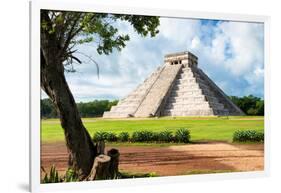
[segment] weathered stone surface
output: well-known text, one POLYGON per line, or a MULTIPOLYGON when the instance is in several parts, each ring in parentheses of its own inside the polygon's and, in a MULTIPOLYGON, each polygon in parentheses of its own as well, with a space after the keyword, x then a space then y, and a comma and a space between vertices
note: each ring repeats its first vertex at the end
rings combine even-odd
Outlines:
POLYGON ((182 67, 182 64, 172 65, 167 64, 169 65, 165 65, 164 69, 161 72, 158 78, 154 83, 147 94, 142 101, 134 114, 135 117, 146 117, 155 116, 158 110, 160 105, 161 105, 164 98, 167 94, 168 91, 175 80, 178 74, 182 67))
POLYGON ((110 111, 104 113, 103 117, 108 118, 137 117, 166 116, 200 116, 223 115, 242 115, 244 114, 224 93, 202 70, 197 67, 197 57, 189 52, 183 52, 179 53, 171 54, 165 56, 164 61, 164 65, 158 69, 129 95, 125 98, 119 101, 118 105, 112 107, 110 111))
POLYGON ((153 73, 140 85, 131 93, 125 98, 121 100, 118 102, 117 106, 113 106, 109 112, 105 112, 103 116, 103 117, 108 118, 120 118, 129 117, 133 116, 133 115, 145 97, 156 80, 159 76, 164 67, 160 67, 153 73))

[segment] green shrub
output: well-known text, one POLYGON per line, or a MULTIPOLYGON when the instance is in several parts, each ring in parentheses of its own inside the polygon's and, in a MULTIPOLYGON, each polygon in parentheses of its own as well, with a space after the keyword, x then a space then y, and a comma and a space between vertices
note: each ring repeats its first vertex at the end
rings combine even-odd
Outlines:
POLYGON ((152 141, 156 142, 159 141, 159 133, 155 132, 152 132, 151 142, 152 141))
POLYGON ((133 132, 131 140, 134 142, 148 142, 155 141, 156 135, 158 135, 153 132, 144 130, 145 131, 137 131, 133 132))
POLYGON ((118 136, 118 140, 122 142, 126 142, 129 141, 129 133, 127 132, 121 132, 118 136))
POLYGON ((176 142, 187 143, 190 141, 190 134, 189 130, 184 128, 181 128, 177 130, 175 134, 175 140, 176 142))
POLYGON ((264 133, 262 132, 257 132, 256 137, 255 139, 257 140, 255 141, 264 142, 264 133))
POLYGON ((95 133, 93 137, 93 141, 95 142, 102 141, 114 142, 118 140, 117 135, 115 133, 111 132, 110 132, 99 131, 95 133))
POLYGON ((106 140, 109 142, 116 142, 117 140, 118 139, 116 134, 111 132, 108 132, 106 135, 106 140))
POLYGON ((245 131, 237 130, 239 131, 235 131, 233 135, 233 141, 236 142, 263 142, 264 140, 264 134, 263 132, 259 132, 255 130, 243 130, 245 131))
POLYGON ((66 172, 64 178, 63 177, 63 182, 75 182, 79 180, 78 175, 74 170, 69 168, 66 172))
POLYGON ((51 183, 68 182, 74 182, 79 180, 78 177, 78 175, 72 169, 68 169, 65 174, 66 175, 60 176, 58 175, 58 171, 57 171, 55 166, 53 165, 50 170, 48 174, 42 166, 41 169, 45 174, 44 178, 40 181, 43 183, 51 183))
POLYGON ((188 143, 190 140, 190 133, 188 129, 186 129, 182 128, 177 130, 174 137, 172 131, 164 130, 166 131, 157 132, 147 131, 149 130, 136 131, 132 133, 131 138, 128 132, 122 132, 118 135, 112 132, 108 132, 100 131, 94 133, 93 140, 94 142, 103 141, 114 142, 119 141, 124 142, 128 141, 137 142, 173 142, 188 143))
POLYGON ((54 165, 53 165, 50 170, 49 174, 47 173, 45 171, 44 168, 41 168, 45 173, 45 177, 43 178, 42 183, 57 183, 62 181, 62 180, 60 177, 59 179, 58 172, 55 167, 54 165))
POLYGON ((99 131, 95 133, 93 137, 93 141, 97 142, 100 141, 106 141, 108 136, 108 132, 99 131))
POLYGON ((167 131, 162 131, 158 133, 158 141, 163 142, 172 142, 174 139, 172 132, 173 131, 171 131, 165 130, 167 131))

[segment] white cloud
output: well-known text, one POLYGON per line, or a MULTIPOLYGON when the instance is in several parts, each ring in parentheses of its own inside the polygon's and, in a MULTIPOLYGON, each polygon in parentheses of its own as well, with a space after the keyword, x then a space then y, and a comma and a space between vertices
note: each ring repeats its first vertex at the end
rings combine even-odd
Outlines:
POLYGON ((237 95, 256 94, 263 95, 263 63, 263 25, 255 23, 231 22, 222 21, 216 22, 209 21, 203 24, 200 20, 169 18, 160 18, 160 32, 155 38, 144 38, 137 34, 128 23, 121 22, 115 23, 121 34, 129 34, 130 40, 125 48, 120 52, 115 52, 108 56, 96 54, 95 47, 87 45, 83 45, 79 47, 79 51, 91 56, 100 64, 100 79, 97 79, 96 70, 93 63, 85 63, 76 67, 77 73, 66 75, 70 87, 77 101, 99 98, 121 98, 127 95, 163 62, 163 56, 168 53, 187 50, 191 51, 199 57, 199 66, 218 84, 230 95, 237 95))
POLYGON ((193 39, 196 35, 200 33, 200 20, 190 19, 170 18, 160 18, 160 26, 159 28, 160 32, 160 36, 171 44, 170 46, 175 49, 186 49, 187 47, 186 45, 191 43, 193 39))
POLYGON ((192 39, 191 44, 191 48, 192 50, 196 50, 196 49, 200 48, 201 41, 200 40, 198 36, 196 36, 192 39))
POLYGON ((233 56, 226 60, 226 64, 228 69, 233 73, 237 75, 241 75, 250 71, 257 65, 263 64, 263 36, 260 35, 263 30, 263 25, 259 24, 252 24, 237 22, 223 22, 219 27, 223 32, 219 35, 225 36, 229 39, 230 49, 233 56))
MULTIPOLYGON (((211 27, 208 26, 209 30, 208 39, 210 41, 203 41, 206 35, 203 30, 193 38, 192 43, 189 49, 199 56, 200 66, 207 70, 207 74, 212 74, 217 83, 224 81, 224 85, 225 89, 229 94, 234 93, 238 93, 237 89, 240 89, 241 95, 258 93, 259 95, 263 95, 263 86, 264 78, 263 74, 264 64, 264 52, 263 25, 256 23, 230 22, 219 22, 211 27), (233 89, 237 86, 233 84, 240 84, 240 88, 233 89), (230 77, 225 77, 226 73, 230 77), (198 40, 198 35, 201 38, 198 40)), ((204 30, 204 27, 200 28, 204 30)))
POLYGON ((254 70, 253 73, 249 74, 250 75, 244 78, 252 85, 256 85, 263 84, 264 73, 264 69, 261 68, 257 66, 254 70))

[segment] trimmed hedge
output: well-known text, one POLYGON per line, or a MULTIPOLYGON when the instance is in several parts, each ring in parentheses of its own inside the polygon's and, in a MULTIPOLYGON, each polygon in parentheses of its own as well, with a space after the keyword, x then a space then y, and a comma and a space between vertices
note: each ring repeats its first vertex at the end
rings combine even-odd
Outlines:
POLYGON ((176 130, 175 135, 173 135, 173 132, 168 130, 163 131, 159 132, 154 132, 146 130, 138 131, 133 132, 131 136, 130 136, 128 132, 122 132, 118 135, 114 134, 116 133, 99 131, 94 134, 93 139, 94 142, 100 141, 117 142, 115 141, 126 142, 168 142, 166 143, 173 142, 186 143, 190 142, 190 133, 188 129, 181 128, 181 129, 176 130))
POLYGON ((167 131, 162 131, 158 133, 158 138, 157 138, 159 142, 172 142, 174 141, 174 137, 172 131, 165 130, 167 131))
POLYGON ((263 142, 264 140, 264 134, 263 132, 259 132, 255 130, 243 130, 245 131, 237 130, 239 131, 235 131, 233 135, 233 142, 263 142))
POLYGON ((117 135, 114 133, 111 132, 107 133, 107 135, 106 140, 110 142, 116 142, 118 139, 117 135))
POLYGON ((93 137, 93 141, 97 142, 100 141, 106 141, 108 133, 108 132, 99 131, 95 133, 93 137))
POLYGON ((114 142, 118 140, 118 138, 116 134, 111 132, 107 132, 99 131, 95 133, 93 137, 93 141, 95 142, 102 141, 114 142))
POLYGON ((129 141, 129 137, 130 137, 128 132, 121 132, 118 136, 118 140, 122 142, 124 142, 129 141))
POLYGON ((144 130, 142 131, 137 131, 133 132, 131 139, 132 142, 150 142, 155 141, 156 137, 157 139, 157 134, 153 133, 155 132, 149 131, 144 130))
POLYGON ((175 134, 175 141, 178 142, 186 143, 190 142, 190 133, 188 129, 182 128, 180 129, 178 129, 175 134))

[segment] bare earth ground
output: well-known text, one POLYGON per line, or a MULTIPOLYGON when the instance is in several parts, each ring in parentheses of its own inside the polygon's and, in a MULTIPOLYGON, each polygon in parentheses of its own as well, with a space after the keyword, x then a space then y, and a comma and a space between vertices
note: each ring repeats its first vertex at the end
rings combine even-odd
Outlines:
MULTIPOLYGON (((217 142, 215 143, 209 143, 193 144, 174 146, 172 145, 168 147, 138 147, 140 146, 132 147, 117 147, 120 152, 120 163, 119 167, 121 171, 137 173, 149 173, 154 172, 160 176, 166 176, 187 174, 191 172, 198 171, 202 173, 209 171, 250 171, 263 170, 264 166, 264 144, 232 144, 217 142)), ((54 164, 61 174, 63 174, 67 168, 67 159, 68 159, 66 147, 64 143, 60 142, 61 143, 46 143, 41 145, 42 150, 41 155, 41 165, 48 171, 50 167, 54 164)), ((115 148, 113 147, 109 147, 106 149, 115 148)))

